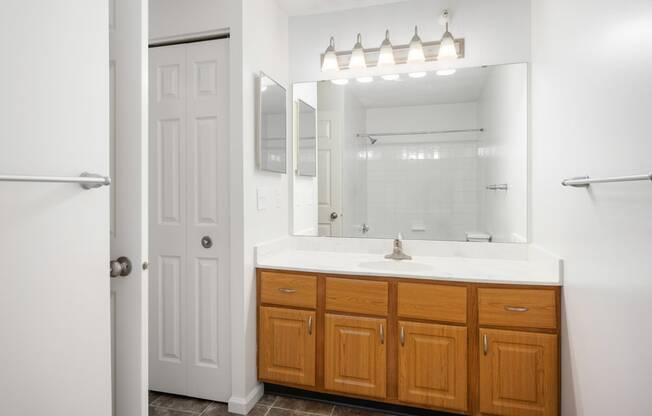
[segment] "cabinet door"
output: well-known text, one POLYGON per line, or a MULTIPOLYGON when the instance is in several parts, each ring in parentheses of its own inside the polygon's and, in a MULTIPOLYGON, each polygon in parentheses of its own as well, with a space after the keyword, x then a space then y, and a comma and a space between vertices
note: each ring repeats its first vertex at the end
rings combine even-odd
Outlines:
POLYGON ((325 388, 328 390, 358 395, 383 398, 386 396, 386 319, 344 316, 326 314, 325 323, 325 388))
POLYGON ((463 411, 467 411, 467 329, 462 327, 401 321, 399 325, 399 392, 399 400, 407 403, 463 411))
POLYGON ((267 307, 260 307, 259 352, 259 377, 264 380, 312 386, 315 386, 315 312, 309 311, 267 307))
POLYGON ((554 416, 558 414, 558 346, 557 335, 511 331, 480 329, 480 410, 484 413, 512 416, 554 416))

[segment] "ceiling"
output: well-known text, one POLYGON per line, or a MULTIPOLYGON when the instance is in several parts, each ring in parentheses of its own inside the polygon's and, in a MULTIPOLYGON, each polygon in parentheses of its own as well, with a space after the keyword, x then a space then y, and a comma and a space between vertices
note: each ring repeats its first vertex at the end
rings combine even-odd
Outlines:
POLYGON ((344 10, 353 9, 383 4, 404 2, 408 0, 277 0, 278 4, 291 16, 326 13, 344 10))
POLYGON ((385 81, 378 77, 371 83, 362 84, 353 80, 345 87, 332 85, 333 87, 346 88, 367 108, 428 105, 473 102, 477 101, 482 91, 488 71, 482 67, 458 69, 455 74, 448 76, 438 76, 433 72, 429 72, 425 78, 410 78, 404 74, 397 81, 385 81))

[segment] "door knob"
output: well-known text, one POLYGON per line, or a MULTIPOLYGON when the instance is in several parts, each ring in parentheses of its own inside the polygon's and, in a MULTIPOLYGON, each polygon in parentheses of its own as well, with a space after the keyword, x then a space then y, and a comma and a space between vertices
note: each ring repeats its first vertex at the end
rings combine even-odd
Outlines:
POLYGON ((129 275, 132 269, 132 264, 130 260, 126 257, 122 256, 115 260, 110 260, 110 275, 112 278, 119 277, 125 277, 129 275))
POLYGON ((338 218, 338 214, 335 212, 331 212, 330 217, 331 221, 333 221, 337 219, 338 218))
POLYGON ((211 248, 213 244, 212 239, 208 236, 203 236, 201 240, 201 246, 207 249, 211 248))

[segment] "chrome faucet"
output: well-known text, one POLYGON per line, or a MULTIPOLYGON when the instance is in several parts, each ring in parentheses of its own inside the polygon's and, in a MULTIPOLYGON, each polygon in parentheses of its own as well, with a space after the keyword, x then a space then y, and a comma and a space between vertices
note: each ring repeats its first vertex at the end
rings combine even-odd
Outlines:
POLYGON ((402 243, 402 236, 400 232, 397 237, 393 242, 393 249, 392 253, 385 256, 386 259, 401 260, 410 260, 413 258, 403 252, 402 243))

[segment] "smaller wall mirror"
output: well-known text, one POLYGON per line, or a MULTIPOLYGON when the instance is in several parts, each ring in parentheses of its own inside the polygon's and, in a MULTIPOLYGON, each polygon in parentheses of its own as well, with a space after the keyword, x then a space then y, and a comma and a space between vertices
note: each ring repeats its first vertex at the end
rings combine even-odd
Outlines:
POLYGON ((286 89, 271 78, 261 72, 257 84, 258 111, 257 118, 257 165, 261 170, 279 173, 286 173, 287 138, 286 133, 286 89))
POLYGON ((316 109, 301 100, 298 100, 298 139, 297 154, 297 174, 300 176, 317 177, 316 149, 317 144, 316 131, 316 109))

